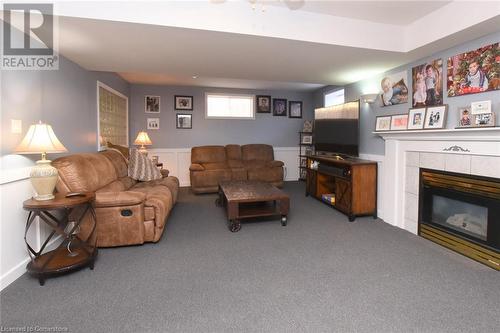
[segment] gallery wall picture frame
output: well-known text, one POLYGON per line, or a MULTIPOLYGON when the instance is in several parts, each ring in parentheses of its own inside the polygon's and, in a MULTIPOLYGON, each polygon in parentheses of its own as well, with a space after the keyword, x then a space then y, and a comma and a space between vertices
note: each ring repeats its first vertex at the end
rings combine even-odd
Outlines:
POLYGON ((443 59, 434 59, 436 60, 429 61, 412 68, 412 82, 413 94, 412 105, 416 108, 434 106, 443 104, 443 82, 442 78, 443 68, 443 59))
POLYGON ((302 138, 301 144, 312 144, 313 138, 313 136, 311 135, 303 135, 302 138))
POLYGON ((422 130, 424 126, 425 117, 426 113, 426 109, 425 107, 423 108, 413 108, 409 110, 408 117, 408 122, 407 129, 410 130, 422 130))
POLYGON ((160 113, 160 96, 150 95, 145 95, 144 102, 144 107, 145 113, 160 113))
POLYGON ((391 131, 403 131, 407 130, 408 122, 408 114, 401 114, 397 115, 392 115, 391 118, 391 131))
POLYGON ((377 116, 376 118, 375 131, 378 132, 384 131, 388 131, 390 130, 391 120, 391 116, 377 116))
POLYGON ((447 115, 448 105, 443 105, 439 106, 427 107, 426 114, 424 125, 424 129, 443 129, 446 125, 446 121, 447 115))
POLYGON ((274 98, 273 101, 273 116, 287 116, 287 99, 278 98, 274 98))
POLYGON ((380 82, 381 88, 380 98, 382 107, 400 104, 408 102, 408 96, 407 71, 401 71, 401 72, 384 76, 380 82))
POLYGON ((193 96, 175 95, 174 98, 174 109, 177 110, 189 111, 193 111, 193 96))
POLYGON ((256 98, 256 107, 257 113, 271 113, 271 96, 267 95, 257 95, 256 98))
POLYGON ((472 127, 473 125, 473 116, 471 113, 471 108, 469 107, 460 107, 459 109, 458 107, 459 119, 458 128, 465 128, 472 127))
POLYGON ((494 127, 495 125, 495 113, 491 112, 492 113, 485 113, 477 114, 473 115, 473 126, 476 127, 494 127))
POLYGON ((147 129, 150 130, 156 130, 160 129, 160 118, 147 118, 147 129))
POLYGON ((178 114, 180 113, 176 114, 176 128, 179 129, 192 129, 192 114, 178 114))
POLYGON ((302 110, 303 102, 301 101, 289 101, 289 109, 288 114, 289 112, 289 118, 302 118, 302 110))

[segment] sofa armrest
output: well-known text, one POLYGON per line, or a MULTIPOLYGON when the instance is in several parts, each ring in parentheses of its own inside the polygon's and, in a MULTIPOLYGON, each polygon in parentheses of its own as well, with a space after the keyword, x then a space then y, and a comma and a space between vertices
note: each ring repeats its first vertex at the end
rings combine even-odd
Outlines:
POLYGON ((163 178, 164 178, 168 177, 169 173, 169 170, 167 169, 160 169, 160 172, 163 178))
POLYGON ((99 208, 102 207, 109 207, 130 206, 140 204, 144 202, 146 198, 146 194, 145 193, 130 191, 121 191, 119 192, 100 192, 96 193, 95 203, 95 207, 99 208))
POLYGON ((283 167, 284 165, 285 164, 281 161, 273 160, 274 161, 269 161, 267 164, 268 167, 283 167))
POLYGON ((191 171, 203 171, 206 169, 200 164, 195 163, 191 164, 191 165, 189 169, 191 171))

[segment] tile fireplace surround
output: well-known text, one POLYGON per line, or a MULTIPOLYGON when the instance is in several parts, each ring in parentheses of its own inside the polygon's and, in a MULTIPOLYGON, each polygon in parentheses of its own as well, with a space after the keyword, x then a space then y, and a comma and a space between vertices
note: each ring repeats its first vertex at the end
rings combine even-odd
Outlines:
POLYGON ((382 208, 386 222, 416 234, 418 233, 419 172, 419 168, 423 168, 496 178, 500 178, 500 128, 473 128, 471 129, 461 129, 379 132, 373 133, 381 136, 385 141, 385 153, 383 173, 380 180, 384 188, 382 208))

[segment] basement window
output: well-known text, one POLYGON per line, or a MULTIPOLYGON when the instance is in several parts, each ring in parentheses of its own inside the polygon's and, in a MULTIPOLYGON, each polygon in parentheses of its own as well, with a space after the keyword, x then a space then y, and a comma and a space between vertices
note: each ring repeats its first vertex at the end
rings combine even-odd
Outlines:
POLYGON ((341 90, 338 90, 327 93, 324 94, 324 107, 326 107, 345 103, 345 98, 344 89, 339 89, 341 90))
POLYGON ((222 94, 210 93, 206 93, 205 97, 206 107, 206 111, 205 115, 206 119, 255 119, 255 112, 254 108, 255 102, 255 96, 251 95, 222 94))

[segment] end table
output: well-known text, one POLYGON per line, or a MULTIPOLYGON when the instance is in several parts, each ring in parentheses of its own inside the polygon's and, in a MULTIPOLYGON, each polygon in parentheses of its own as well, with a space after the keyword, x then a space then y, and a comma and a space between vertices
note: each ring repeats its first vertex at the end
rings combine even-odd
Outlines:
POLYGON ((94 192, 86 192, 80 196, 66 197, 62 194, 56 194, 54 199, 43 201, 31 199, 24 201, 23 208, 29 212, 26 224, 24 239, 31 259, 27 266, 28 272, 38 278, 39 283, 43 286, 47 277, 72 271, 87 266, 93 269, 97 253, 95 230, 96 226, 96 218, 92 203, 95 198, 94 192), (52 229, 38 251, 34 250, 27 240, 27 234, 36 217, 37 217, 52 229), (78 233, 86 216, 91 220, 90 232, 84 241, 78 233), (56 249, 44 252, 50 241, 56 234, 62 237, 62 242, 56 249), (70 224, 70 217, 74 223, 70 224))

